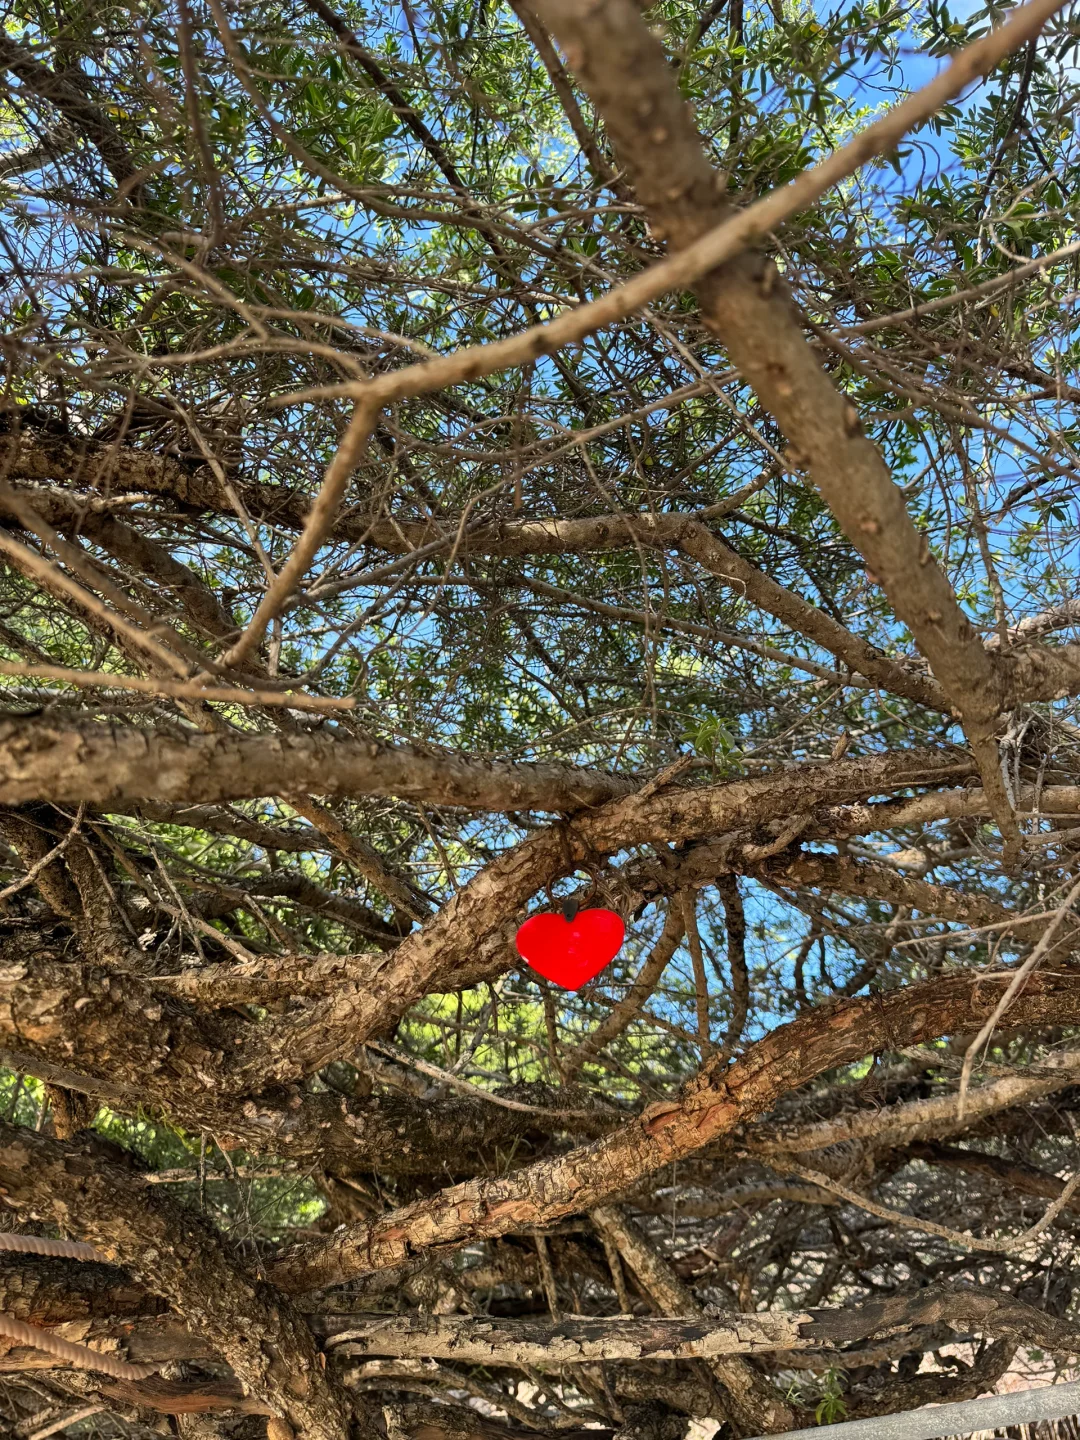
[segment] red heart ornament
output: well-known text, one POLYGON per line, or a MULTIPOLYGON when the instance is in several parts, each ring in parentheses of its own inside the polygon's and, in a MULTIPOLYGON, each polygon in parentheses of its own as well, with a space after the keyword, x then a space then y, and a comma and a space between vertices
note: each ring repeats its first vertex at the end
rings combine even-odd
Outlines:
POLYGON ((516 942, 519 954, 539 974, 563 988, 576 991, 597 975, 617 954, 625 937, 625 926, 621 917, 613 911, 602 908, 580 910, 571 922, 558 913, 539 913, 526 920, 517 931, 516 942))

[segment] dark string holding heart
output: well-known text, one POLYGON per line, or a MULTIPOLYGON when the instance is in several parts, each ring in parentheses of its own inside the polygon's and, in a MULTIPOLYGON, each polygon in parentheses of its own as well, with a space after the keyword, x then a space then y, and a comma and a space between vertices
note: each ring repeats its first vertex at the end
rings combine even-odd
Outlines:
POLYGON ((616 912, 602 907, 579 909, 576 898, 564 902, 563 913, 545 912, 530 916, 517 930, 516 943, 519 954, 542 977, 568 990, 578 990, 600 973, 617 954, 625 939, 625 923, 616 912))

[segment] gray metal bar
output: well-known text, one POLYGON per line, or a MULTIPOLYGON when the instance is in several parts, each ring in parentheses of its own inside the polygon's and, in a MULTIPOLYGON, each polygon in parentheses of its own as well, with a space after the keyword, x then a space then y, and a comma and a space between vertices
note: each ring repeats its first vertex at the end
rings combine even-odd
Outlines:
POLYGON ((992 1396, 965 1402, 932 1407, 891 1415, 785 1432, 755 1440, 939 1440, 943 1437, 969 1435, 974 1432, 1045 1420, 1055 1420, 1080 1412, 1080 1380, 992 1396))

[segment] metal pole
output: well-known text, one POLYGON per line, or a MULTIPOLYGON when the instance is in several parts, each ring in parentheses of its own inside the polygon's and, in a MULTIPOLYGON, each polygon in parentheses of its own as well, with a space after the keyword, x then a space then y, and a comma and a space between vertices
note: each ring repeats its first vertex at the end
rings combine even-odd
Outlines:
POLYGON ((755 1439, 760 1440, 939 1440, 943 1437, 969 1435, 974 1432, 1039 1421, 1060 1419, 1080 1411, 1080 1380, 991 1396, 966 1402, 924 1408, 914 1411, 798 1430, 755 1439))

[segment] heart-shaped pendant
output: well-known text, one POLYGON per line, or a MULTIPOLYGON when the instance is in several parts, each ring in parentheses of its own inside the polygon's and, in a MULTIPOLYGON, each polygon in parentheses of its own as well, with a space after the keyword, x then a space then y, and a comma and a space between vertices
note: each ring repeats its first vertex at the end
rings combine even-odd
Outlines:
POLYGON ((524 960, 543 977, 568 990, 580 989, 599 973, 617 954, 625 937, 625 926, 621 917, 613 911, 602 908, 580 910, 571 921, 556 913, 543 913, 532 916, 521 925, 516 934, 517 949, 524 960))

